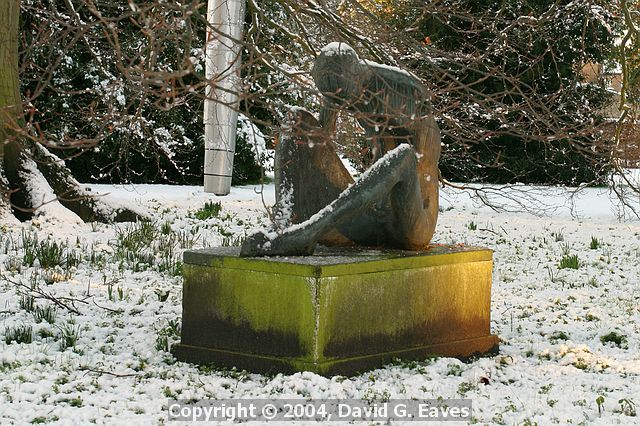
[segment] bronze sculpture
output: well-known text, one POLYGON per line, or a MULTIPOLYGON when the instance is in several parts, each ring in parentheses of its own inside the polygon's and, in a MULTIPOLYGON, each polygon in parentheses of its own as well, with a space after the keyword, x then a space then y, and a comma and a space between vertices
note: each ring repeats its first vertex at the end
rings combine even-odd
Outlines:
POLYGON ((311 76, 324 98, 319 120, 303 109, 292 109, 276 150, 276 202, 274 213, 279 229, 269 233, 257 232, 246 239, 241 250, 241 256, 311 255, 319 242, 325 245, 358 245, 417 250, 426 248, 434 233, 438 211, 438 161, 440 153, 440 132, 431 112, 427 91, 417 77, 401 69, 360 59, 352 48, 344 43, 331 43, 322 49, 314 64, 311 76), (353 114, 364 129, 372 150, 374 163, 355 183, 337 155, 332 140, 338 113, 343 110, 353 114))

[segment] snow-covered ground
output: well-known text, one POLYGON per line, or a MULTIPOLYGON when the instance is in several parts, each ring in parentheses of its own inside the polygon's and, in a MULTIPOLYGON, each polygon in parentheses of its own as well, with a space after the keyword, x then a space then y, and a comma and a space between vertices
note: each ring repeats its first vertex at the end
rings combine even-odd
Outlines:
MULTIPOLYGON (((371 400, 390 398, 472 398, 474 421, 485 424, 639 424, 635 404, 640 404, 640 224, 604 189, 587 189, 569 198, 569 189, 528 188, 523 207, 502 199, 513 212, 499 213, 478 204, 465 193, 450 189, 442 193, 442 209, 434 242, 488 246, 495 250, 492 301, 492 330, 502 341, 499 355, 465 363, 446 357, 415 364, 396 364, 355 377, 324 378, 310 373, 266 376, 236 371, 217 371, 175 361, 165 349, 177 340, 181 311, 180 252, 185 248, 233 244, 237 237, 267 221, 264 205, 273 203, 273 186, 264 187, 264 197, 253 187, 234 188, 228 198, 204 194, 201 188, 160 186, 111 187, 95 185, 94 192, 110 192, 106 199, 136 204, 152 213, 154 224, 80 224, 44 216, 20 225, 0 223, 0 423, 123 424, 162 424, 167 422, 167 398, 364 398, 371 400), (210 205, 213 217, 203 219, 205 202, 221 202, 221 211, 210 205), (522 208, 543 210, 544 216, 533 216, 522 208), (579 269, 560 268, 563 257, 568 266, 573 261, 579 269)), ((637 196, 629 202, 638 206, 637 196)))

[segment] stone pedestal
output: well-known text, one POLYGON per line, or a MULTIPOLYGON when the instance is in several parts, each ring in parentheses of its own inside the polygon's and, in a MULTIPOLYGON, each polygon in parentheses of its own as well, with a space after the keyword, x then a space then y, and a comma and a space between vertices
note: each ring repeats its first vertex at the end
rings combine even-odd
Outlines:
POLYGON ((218 248, 184 252, 184 287, 181 343, 174 346, 174 354, 180 360, 264 372, 312 371, 323 375, 352 374, 381 366, 395 358, 422 359, 432 356, 451 356, 463 358, 498 351, 498 337, 490 334, 490 303, 492 268, 492 250, 479 248, 437 246, 426 252, 318 250, 314 256, 282 258, 240 258, 237 248, 218 248))

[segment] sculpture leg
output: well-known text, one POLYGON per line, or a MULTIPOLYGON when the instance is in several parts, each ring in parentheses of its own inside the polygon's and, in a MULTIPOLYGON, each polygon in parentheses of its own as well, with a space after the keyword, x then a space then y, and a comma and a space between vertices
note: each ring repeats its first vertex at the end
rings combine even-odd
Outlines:
MULTIPOLYGON (((416 171, 416 179, 420 188, 422 213, 420 213, 420 218, 411 224, 411 217, 417 213, 406 213, 410 231, 406 231, 408 248, 429 244, 434 233, 439 211, 439 171, 438 164, 441 148, 441 142, 440 131, 434 118, 430 116, 413 122, 411 129, 415 136, 413 143, 418 156, 416 171)), ((392 203, 397 204, 401 212, 402 200, 393 201, 392 197, 392 203)), ((394 205, 394 212, 397 207, 394 205)))
POLYGON ((242 247, 241 255, 246 256, 273 255, 311 255, 319 239, 330 230, 343 224, 359 214, 363 214, 370 206, 378 201, 387 199, 391 191, 392 204, 396 205, 392 214, 396 215, 402 229, 400 241, 405 238, 411 224, 423 218, 422 200, 419 183, 416 179, 417 161, 413 148, 405 143, 377 162, 352 186, 341 193, 339 197, 304 222, 286 229, 283 233, 267 235, 263 233, 258 233, 248 237, 242 247), (408 205, 401 206, 397 203, 408 203, 408 205), (403 217, 403 211, 409 212, 403 217))
POLYGON ((411 123, 406 134, 379 137, 385 147, 391 147, 404 139, 412 144, 417 154, 417 162, 412 178, 408 177, 391 191, 388 198, 379 200, 377 204, 361 215, 345 222, 339 228, 344 235, 358 244, 372 246, 392 246, 405 249, 421 249, 428 245, 434 233, 437 220, 439 199, 438 163, 440 152, 440 133, 435 121, 431 116, 411 123))

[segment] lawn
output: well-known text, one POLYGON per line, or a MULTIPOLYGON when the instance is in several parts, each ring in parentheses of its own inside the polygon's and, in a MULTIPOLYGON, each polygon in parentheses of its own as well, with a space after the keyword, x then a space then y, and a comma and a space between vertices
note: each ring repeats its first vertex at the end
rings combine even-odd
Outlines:
POLYGON ((151 222, 116 224, 82 223, 70 215, 45 214, 25 223, 0 223, 0 423, 123 424, 166 424, 168 398, 355 398, 378 402, 393 398, 470 398, 473 402, 473 420, 483 424, 637 424, 636 404, 640 402, 640 221, 629 216, 605 189, 587 189, 574 196, 570 189, 528 188, 524 207, 503 198, 508 212, 496 212, 457 190, 443 190, 440 215, 434 243, 478 245, 494 249, 492 332, 501 338, 500 354, 464 363, 450 357, 395 364, 357 376, 326 378, 309 373, 266 376, 235 370, 222 370, 176 362, 167 349, 179 339, 181 308, 181 254, 183 249, 238 244, 242 235, 268 222, 264 206, 273 203, 273 188, 236 187, 228 198, 204 194, 201 188, 145 185, 117 187, 95 185, 94 192, 109 192, 105 199, 132 204, 148 212, 151 222), (542 209, 536 216, 523 207, 542 209))

